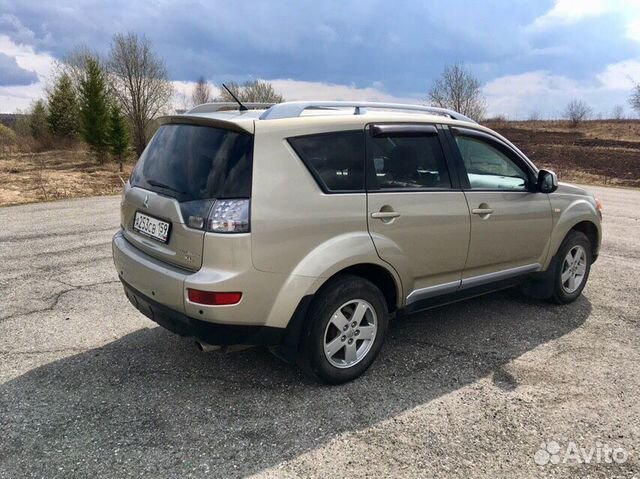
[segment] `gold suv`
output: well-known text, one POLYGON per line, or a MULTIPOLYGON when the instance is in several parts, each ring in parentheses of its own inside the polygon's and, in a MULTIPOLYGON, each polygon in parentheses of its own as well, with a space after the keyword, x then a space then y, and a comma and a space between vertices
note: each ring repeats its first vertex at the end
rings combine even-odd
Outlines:
POLYGON ((173 332, 194 337, 205 350, 212 345, 267 345, 281 357, 298 362, 309 373, 325 382, 340 383, 357 377, 371 365, 382 347, 390 317, 520 284, 529 295, 562 303, 572 302, 582 293, 601 243, 600 202, 581 188, 557 182, 554 172, 537 169, 513 144, 498 134, 453 111, 423 106, 357 102, 289 102, 272 105, 251 104, 229 112, 229 104, 204 104, 182 115, 166 117, 140 158, 122 194, 120 230, 113 239, 113 258, 128 300, 147 317, 173 332))

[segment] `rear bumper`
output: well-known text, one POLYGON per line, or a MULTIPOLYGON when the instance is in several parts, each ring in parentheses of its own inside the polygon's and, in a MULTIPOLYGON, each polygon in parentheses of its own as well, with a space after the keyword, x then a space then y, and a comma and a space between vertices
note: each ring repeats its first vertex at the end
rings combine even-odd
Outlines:
POLYGON ((263 326, 217 324, 193 318, 165 306, 139 292, 120 277, 126 295, 130 302, 143 314, 161 326, 177 334, 196 338, 203 342, 214 345, 280 345, 287 329, 263 326))
MULTIPOLYGON (((238 271, 214 268, 205 264, 198 272, 189 272, 158 260, 133 247, 119 231, 114 237, 112 245, 114 263, 128 299, 143 314, 167 329, 181 335, 194 337, 203 342, 216 345, 281 345, 292 351, 296 349, 310 296, 308 290, 316 278, 260 272, 241 263, 238 271), (185 292, 188 287, 213 291, 243 291, 243 297, 239 304, 227 306, 206 306, 190 302, 185 292)), ((237 254, 224 247, 224 243, 217 242, 218 248, 205 256, 215 262, 224 254, 237 264, 241 258, 251 258, 250 254, 237 254)))

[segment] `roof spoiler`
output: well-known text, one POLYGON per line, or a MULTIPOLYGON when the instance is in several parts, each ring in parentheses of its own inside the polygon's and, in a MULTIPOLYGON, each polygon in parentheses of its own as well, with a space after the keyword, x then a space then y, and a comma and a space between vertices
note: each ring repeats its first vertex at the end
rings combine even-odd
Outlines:
MULTIPOLYGON (((236 111, 240 110, 239 104, 235 102, 211 102, 198 105, 186 112, 187 114, 198 113, 207 113, 223 111, 236 111)), ((274 103, 252 102, 242 104, 248 109, 258 110, 267 109, 275 105, 274 103)))

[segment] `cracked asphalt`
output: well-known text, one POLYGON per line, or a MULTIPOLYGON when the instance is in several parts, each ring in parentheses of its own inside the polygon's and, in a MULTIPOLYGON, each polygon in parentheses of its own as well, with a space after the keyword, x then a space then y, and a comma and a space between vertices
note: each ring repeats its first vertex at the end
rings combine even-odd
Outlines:
POLYGON ((127 303, 112 266, 110 240, 119 223, 117 196, 0 208, 0 478, 70 478, 323 477, 640 477, 639 331, 640 301, 640 191, 593 187, 605 204, 604 245, 582 299, 568 306, 555 306, 502 292, 394 321, 380 358, 367 374, 351 384, 334 387, 315 385, 294 368, 277 360, 262 348, 227 354, 198 352, 192 342, 156 327, 127 303), (587 452, 594 448, 620 448, 627 454, 625 463, 598 461, 537 465, 533 456, 550 440, 560 444, 560 459, 571 442, 587 452))

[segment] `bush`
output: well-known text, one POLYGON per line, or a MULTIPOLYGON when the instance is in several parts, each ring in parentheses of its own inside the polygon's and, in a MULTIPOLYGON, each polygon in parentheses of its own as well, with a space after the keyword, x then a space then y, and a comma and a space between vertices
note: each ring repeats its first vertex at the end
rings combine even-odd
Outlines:
POLYGON ((0 124, 0 146, 10 146, 14 145, 17 141, 17 136, 15 132, 9 128, 2 124, 0 124))
POLYGON ((580 100, 573 100, 568 103, 565 109, 564 116, 566 118, 571 122, 571 126, 575 127, 581 122, 588 119, 592 113, 592 109, 584 101, 580 100))

